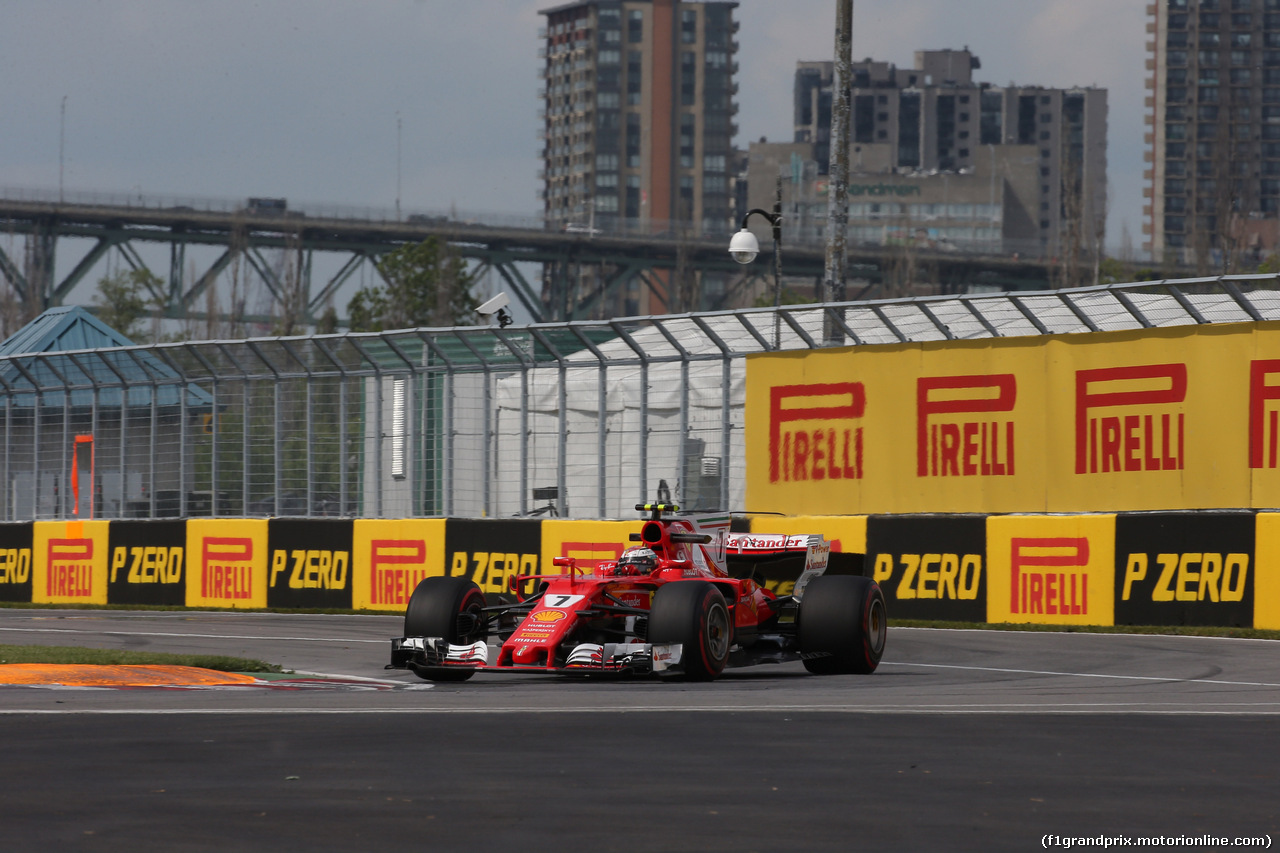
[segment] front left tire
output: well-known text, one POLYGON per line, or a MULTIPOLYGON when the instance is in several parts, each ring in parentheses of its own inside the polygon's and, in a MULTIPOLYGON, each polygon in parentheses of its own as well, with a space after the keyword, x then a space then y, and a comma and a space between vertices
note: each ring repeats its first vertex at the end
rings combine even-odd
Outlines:
POLYGON ((652 644, 680 644, 682 648, 680 664, 684 677, 692 681, 711 681, 720 675, 727 662, 733 634, 733 622, 725 598, 712 583, 698 581, 678 581, 665 584, 656 590, 651 604, 647 641, 652 644))
MULTIPOLYGON (((487 622, 483 609, 485 602, 484 594, 474 582, 462 577, 430 577, 422 580, 415 588, 405 612, 404 637, 439 637, 449 644, 469 644, 485 638, 487 622)), ((460 667, 418 666, 411 665, 412 670, 424 680, 444 682, 458 682, 467 680, 475 674, 473 669, 460 667)))

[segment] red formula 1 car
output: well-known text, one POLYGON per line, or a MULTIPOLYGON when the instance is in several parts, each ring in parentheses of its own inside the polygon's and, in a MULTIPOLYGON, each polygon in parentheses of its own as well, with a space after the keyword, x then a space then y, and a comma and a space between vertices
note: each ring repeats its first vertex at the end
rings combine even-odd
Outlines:
POLYGON ((674 504, 646 504, 635 507, 650 514, 640 533, 630 536, 641 544, 587 573, 570 557, 553 561, 563 574, 514 576, 510 583, 515 602, 490 604, 477 585, 463 577, 431 577, 420 582, 406 607, 404 637, 393 639, 390 668, 405 668, 430 681, 463 681, 478 671, 591 675, 660 673, 696 680, 714 680, 726 667, 798 660, 813 674, 869 673, 877 669, 886 641, 886 609, 882 591, 872 579, 856 575, 826 574, 831 545, 820 537, 729 533, 730 516, 676 516, 674 504), (792 593, 780 596, 762 584, 779 562, 791 563, 792 593))

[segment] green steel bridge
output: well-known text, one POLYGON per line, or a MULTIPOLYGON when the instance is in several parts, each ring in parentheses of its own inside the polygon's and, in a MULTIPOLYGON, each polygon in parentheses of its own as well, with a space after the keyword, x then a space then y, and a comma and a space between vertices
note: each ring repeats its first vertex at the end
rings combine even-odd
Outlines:
MULTIPOLYGON (((477 274, 495 273, 536 322, 603 318, 610 294, 637 282, 670 312, 742 307, 741 297, 759 283, 772 293, 771 248, 766 244, 757 262, 745 268, 731 261, 727 249, 729 232, 695 235, 649 223, 644 231, 548 230, 537 218, 493 216, 476 217, 322 205, 291 206, 278 199, 220 200, 18 190, 0 190, 0 230, 11 236, 8 253, 0 241, 0 272, 29 315, 54 306, 88 301, 74 296, 113 251, 132 269, 149 269, 164 285, 163 293, 154 293, 156 316, 178 320, 209 317, 208 289, 234 264, 252 272, 269 292, 274 313, 256 316, 240 307, 218 307, 219 316, 249 322, 268 322, 286 314, 301 324, 312 325, 356 271, 405 243, 437 236, 474 263, 477 274), (673 272, 715 273, 732 284, 703 304, 673 304, 666 288, 673 272), (76 258, 59 270, 59 240, 75 238, 76 258), (167 247, 167 270, 151 247, 149 265, 139 248, 143 243, 167 247), (192 247, 214 247, 213 260, 196 267, 192 247), (287 273, 263 253, 280 249, 290 256, 287 273), (529 276, 530 264, 541 265, 542 274, 529 276), (316 263, 317 252, 329 256, 324 264, 316 263), (21 237, 22 257, 13 249, 21 237)), ((909 258, 891 247, 850 247, 851 298, 887 295, 904 262, 949 293, 983 290, 1045 289, 1054 270, 1049 262, 979 254, 913 252, 909 258)), ((799 241, 783 227, 783 273, 788 280, 821 281, 825 249, 819 240, 799 241)))

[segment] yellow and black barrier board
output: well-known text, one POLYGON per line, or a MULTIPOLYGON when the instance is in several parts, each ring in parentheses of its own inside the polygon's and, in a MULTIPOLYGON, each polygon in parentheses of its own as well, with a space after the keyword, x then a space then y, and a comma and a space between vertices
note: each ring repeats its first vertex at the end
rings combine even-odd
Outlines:
POLYGON ((29 523, 0 523, 0 601, 30 603, 32 599, 32 547, 33 525, 29 523))
POLYGON ((539 574, 541 547, 541 521, 537 519, 487 520, 448 519, 445 530, 445 556, 449 575, 470 578, 488 595, 508 593, 508 578, 518 574, 539 574))
POLYGON ((1254 574, 1254 607, 1252 624, 1254 628, 1280 630, 1280 513, 1264 512, 1256 515, 1255 536, 1256 570, 1254 574))
POLYGON ((1115 623, 1121 625, 1188 625, 1249 626, 1253 625, 1256 568, 1255 549, 1255 515, 1250 512, 1222 513, 1200 513, 1119 514, 1116 519, 1115 570, 1115 623))
POLYGON ((355 609, 404 610, 417 584, 425 577, 447 575, 444 551, 446 519, 365 520, 356 519, 352 528, 352 605, 355 609))
POLYGON ((352 567, 353 521, 346 519, 277 519, 268 521, 268 566, 267 603, 269 607, 351 609, 353 604, 352 587, 352 567))
MULTIPOLYGON (((749 531, 737 530, 733 532, 751 532, 793 535, 821 534, 831 545, 827 572, 834 574, 869 574, 866 568, 865 557, 867 538, 867 516, 777 516, 757 515, 751 517, 749 531)), ((804 560, 798 559, 758 561, 753 569, 756 580, 778 595, 788 595, 793 591, 794 583, 804 569, 804 560)), ((731 574, 739 574, 735 565, 730 565, 731 574)))
POLYGON ((900 618, 987 622, 986 542, 987 516, 871 516, 867 522, 867 563, 885 595, 889 613, 900 618))
MULTIPOLYGON (((1094 625, 1207 625, 1280 629, 1280 512, 1216 511, 1074 515, 921 515, 752 517, 752 533, 821 534, 832 543, 832 571, 840 555, 854 560, 884 589, 891 617, 956 621, 1094 625)), ((419 581, 428 576, 468 576, 490 594, 505 592, 512 573, 559 573, 552 560, 572 556, 585 571, 618 557, 641 527, 640 521, 420 519, 389 520, 193 519, 189 520, 16 522, 0 524, 0 601, 64 604, 179 604, 203 608, 310 607, 403 610, 419 581)))
POLYGON ((32 549, 33 553, 32 601, 36 603, 75 604, 107 604, 108 521, 86 521, 43 521, 33 523, 32 549))
POLYGON ((1013 516, 987 517, 987 622, 1095 625, 1114 625, 1115 515, 1013 516))
POLYGON ((268 522, 264 519, 192 519, 187 521, 187 580, 186 603, 187 607, 262 608, 267 607, 268 522))
POLYGON ((1101 333, 831 348, 802 352, 756 354, 747 358, 745 400, 746 498, 750 507, 781 506, 792 512, 907 513, 1083 513, 1280 507, 1280 324, 1269 322, 1204 325, 1101 333))
POLYGON ((603 562, 616 560, 626 548, 640 544, 629 541, 630 534, 641 532, 642 521, 586 521, 551 519, 541 522, 541 572, 545 574, 561 573, 560 568, 553 566, 553 559, 562 557, 574 558, 578 568, 590 571, 603 562))
POLYGON ((867 539, 867 516, 860 515, 838 516, 778 516, 756 515, 751 517, 750 532, 793 535, 820 534, 831 543, 831 552, 857 555, 866 553, 867 539))
POLYGON ((183 606, 186 600, 186 522, 179 520, 131 521, 109 521, 108 536, 108 568, 107 591, 108 601, 113 604, 183 606))

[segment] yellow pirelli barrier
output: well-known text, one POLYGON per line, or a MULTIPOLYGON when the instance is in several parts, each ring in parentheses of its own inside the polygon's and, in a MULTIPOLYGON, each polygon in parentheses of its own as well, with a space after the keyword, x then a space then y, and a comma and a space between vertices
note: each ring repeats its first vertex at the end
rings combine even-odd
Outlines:
POLYGON ((190 519, 186 523, 187 582, 185 603, 187 607, 264 608, 268 602, 268 521, 264 519, 190 519))
POLYGON ((960 513, 1144 511, 1280 506, 1280 323, 1240 323, 1124 332, 856 347, 748 356, 746 399, 747 505, 781 507, 795 513, 960 513))
POLYGON ((556 519, 541 522, 541 568, 544 573, 559 573, 559 569, 553 566, 553 559, 561 557, 573 557, 579 567, 591 569, 605 561, 614 560, 627 548, 640 543, 632 543, 629 539, 630 534, 639 532, 641 525, 636 521, 581 521, 556 519))
POLYGON ((797 516, 775 517, 760 515, 752 517, 751 526, 753 531, 791 535, 820 534, 831 543, 832 553, 865 554, 867 546, 867 516, 797 516))
POLYGON ((33 568, 31 589, 33 602, 61 604, 106 604, 108 600, 108 521, 52 521, 34 523, 32 531, 33 568))
POLYGON ((1115 515, 1083 516, 998 516, 987 519, 988 576, 987 581, 987 622, 1054 624, 1107 625, 1114 624, 1115 515))
POLYGON ((444 546, 446 521, 442 519, 405 519, 401 520, 356 520, 353 525, 352 540, 352 600, 354 609, 401 610, 405 608, 417 584, 425 577, 445 575, 444 546))
POLYGON ((1254 600, 1253 613, 1253 627, 1265 629, 1280 629, 1280 513, 1264 513, 1256 515, 1256 566, 1253 589, 1254 600))
MULTIPOLYGON (((752 533, 820 534, 832 543, 830 572, 866 574, 881 584, 891 618, 1060 625, 1235 626, 1280 629, 1280 512, 1255 512, 1247 509, 1099 514, 881 514, 866 516, 751 516, 752 533)), ((508 593, 514 574, 560 573, 553 560, 572 556, 585 571, 618 557, 640 530, 640 520, 433 519, 288 519, 94 520, 0 524, 0 601, 69 605, 181 605, 204 608, 315 608, 403 611, 423 577, 468 577, 488 595, 508 593)), ((802 563, 771 560, 749 567, 758 580, 779 594, 787 594, 802 563)))

